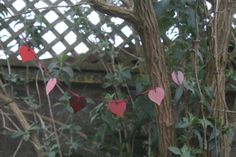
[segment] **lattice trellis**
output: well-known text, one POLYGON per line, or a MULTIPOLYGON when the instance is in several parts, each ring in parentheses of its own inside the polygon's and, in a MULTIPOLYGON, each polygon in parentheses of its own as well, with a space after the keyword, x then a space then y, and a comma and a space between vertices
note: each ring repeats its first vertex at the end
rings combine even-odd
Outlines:
POLYGON ((130 43, 135 41, 134 38, 133 32, 130 26, 121 19, 102 15, 95 11, 87 5, 80 6, 78 1, 74 0, 45 0, 41 1, 35 0, 2 0, 0 2, 6 6, 8 14, 4 16, 0 15, 0 41, 1 45, 0 52, 0 59, 4 59, 11 54, 11 56, 20 58, 17 53, 19 41, 15 40, 20 37, 24 36, 24 32, 28 29, 27 27, 32 26, 32 27, 43 26, 44 29, 39 33, 42 38, 42 45, 38 48, 34 48, 40 59, 47 59, 62 53, 66 53, 72 56, 82 53, 91 52, 97 52, 98 50, 96 43, 105 38, 113 45, 116 47, 127 47, 130 43), (76 16, 72 16, 71 14, 75 13, 70 11, 70 7, 61 7, 64 6, 73 6, 74 4, 77 7, 76 12, 76 16), (84 22, 90 31, 84 31, 84 22), (39 8, 51 7, 49 9, 39 9, 39 8), (36 21, 40 17, 40 23, 36 21), (62 6, 60 7, 54 7, 56 6, 62 6), (27 12, 27 14, 21 14, 27 12))

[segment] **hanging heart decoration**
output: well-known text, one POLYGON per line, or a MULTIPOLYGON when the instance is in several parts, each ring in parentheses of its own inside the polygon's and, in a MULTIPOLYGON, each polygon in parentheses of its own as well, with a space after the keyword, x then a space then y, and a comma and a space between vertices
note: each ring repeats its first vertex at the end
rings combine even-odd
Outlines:
POLYGON ((112 113, 119 117, 123 117, 124 115, 125 110, 126 112, 126 101, 124 100, 111 100, 110 102, 109 100, 108 106, 108 110, 112 113))
POLYGON ((21 56, 22 62, 25 63, 25 62, 34 60, 36 58, 36 54, 33 49, 32 49, 28 46, 26 45, 24 45, 20 47, 18 51, 20 56, 21 56))
POLYGON ((183 84, 184 78, 184 74, 180 71, 173 71, 171 75, 173 81, 178 85, 179 85, 179 86, 183 84))
POLYGON ((149 90, 148 95, 149 99, 155 103, 160 106, 164 98, 165 93, 163 88, 158 87, 156 88, 155 88, 151 90, 149 90))
POLYGON ((49 95, 49 94, 54 88, 56 86, 57 80, 56 78, 52 78, 48 80, 50 81, 47 82, 46 89, 46 94, 49 95))
POLYGON ((72 108, 74 112, 75 113, 76 113, 81 110, 85 107, 87 102, 85 98, 85 97, 82 96, 72 95, 69 101, 70 105, 72 108))

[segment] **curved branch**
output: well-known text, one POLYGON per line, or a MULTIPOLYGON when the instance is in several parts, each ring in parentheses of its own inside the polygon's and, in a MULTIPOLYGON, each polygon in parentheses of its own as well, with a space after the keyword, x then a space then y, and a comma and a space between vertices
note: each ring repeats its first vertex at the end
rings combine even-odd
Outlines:
POLYGON ((98 0, 88 0, 88 4, 89 2, 91 6, 96 10, 102 13, 104 13, 108 15, 121 18, 133 24, 136 24, 138 21, 138 19, 134 14, 132 10, 116 6, 105 3, 107 2, 102 2, 98 0))

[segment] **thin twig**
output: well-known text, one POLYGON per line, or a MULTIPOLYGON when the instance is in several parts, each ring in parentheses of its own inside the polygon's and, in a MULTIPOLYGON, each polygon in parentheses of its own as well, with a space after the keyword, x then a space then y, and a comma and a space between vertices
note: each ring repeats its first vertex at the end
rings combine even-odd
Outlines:
POLYGON ((17 155, 17 154, 23 142, 23 139, 21 139, 13 155, 11 156, 14 157, 17 155))
POLYGON ((109 15, 112 16, 119 17, 126 20, 128 22, 133 23, 131 24, 136 24, 138 23, 138 19, 133 12, 133 10, 128 9, 121 7, 116 6, 108 4, 109 3, 98 1, 100 0, 88 0, 88 1, 92 7, 96 10, 109 15))
POLYGON ((11 132, 14 132, 18 130, 14 130, 6 126, 6 121, 4 116, 4 112, 1 110, 0 110, 2 118, 2 120, 3 128, 11 132))
MULTIPOLYGON (((50 99, 49 95, 46 95, 48 103, 50 116, 52 120, 52 124, 55 135, 56 142, 58 146, 59 154, 60 157, 64 157, 63 156, 60 143, 59 137, 57 132, 56 123, 55 125, 54 115, 52 109, 51 99, 50 99)), ((42 76, 44 81, 46 80, 44 73, 44 72, 41 66, 39 66, 42 76)), ((44 82, 44 84, 46 88, 46 83, 44 82)))
POLYGON ((38 83, 39 73, 40 72, 37 72, 35 80, 35 84, 38 97, 39 106, 43 105, 42 104, 41 100, 41 96, 38 83))

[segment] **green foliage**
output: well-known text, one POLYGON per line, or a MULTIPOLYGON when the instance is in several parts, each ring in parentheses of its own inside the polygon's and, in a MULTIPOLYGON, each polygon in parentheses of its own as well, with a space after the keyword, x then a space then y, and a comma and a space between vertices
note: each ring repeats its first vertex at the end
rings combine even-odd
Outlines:
POLYGON ((186 145, 183 146, 183 147, 179 149, 180 148, 174 147, 169 147, 169 150, 174 154, 180 157, 194 157, 196 155, 201 153, 201 151, 197 150, 195 150, 191 148, 186 145))
POLYGON ((123 86, 127 86, 127 81, 131 80, 131 76, 132 77, 130 69, 127 67, 125 67, 119 64, 114 71, 114 73, 107 73, 107 75, 105 77, 105 83, 103 85, 104 88, 106 88, 110 86, 117 86, 119 85, 125 87, 123 86))
POLYGON ((20 130, 19 130, 15 132, 10 136, 13 138, 20 138, 24 140, 25 141, 29 141, 32 133, 38 133, 42 131, 42 128, 39 126, 35 124, 33 124, 30 126, 31 127, 24 131, 20 130))
POLYGON ((32 96, 28 96, 30 97, 26 97, 22 98, 25 103, 30 107, 30 110, 36 110, 40 108, 40 107, 36 101, 32 96))
POLYGON ((71 98, 69 94, 70 93, 65 92, 58 100, 53 106, 56 108, 56 107, 60 107, 62 110, 62 112, 69 111, 67 112, 73 113, 74 112, 72 108, 69 103, 70 98, 71 98))
POLYGON ((55 57, 54 61, 50 62, 50 64, 48 66, 49 74, 54 77, 59 78, 68 85, 70 85, 70 80, 74 77, 74 73, 72 67, 74 66, 68 62, 67 61, 69 57, 69 56, 65 54, 62 54, 55 57))

